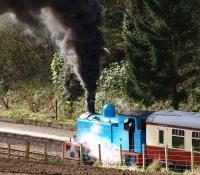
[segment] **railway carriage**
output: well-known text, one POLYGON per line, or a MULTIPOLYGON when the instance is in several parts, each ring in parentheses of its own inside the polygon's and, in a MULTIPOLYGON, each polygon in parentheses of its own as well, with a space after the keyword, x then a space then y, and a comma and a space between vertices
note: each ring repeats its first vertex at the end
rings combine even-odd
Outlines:
MULTIPOLYGON (((77 121, 77 132, 76 149, 71 149, 73 148, 71 143, 67 142, 66 147, 68 151, 73 150, 79 150, 77 143, 85 144, 86 148, 88 146, 88 142, 92 143, 92 146, 97 147, 97 144, 105 144, 105 139, 107 143, 113 145, 117 147, 121 146, 125 160, 131 163, 142 164, 142 145, 146 145, 145 156, 147 160, 159 159, 160 161, 165 160, 165 148, 168 147, 168 161, 177 164, 189 164, 191 161, 191 147, 194 151, 194 162, 200 164, 200 113, 186 112, 171 110, 166 110, 155 112, 140 112, 130 115, 119 115, 115 113, 115 108, 111 103, 104 106, 102 114, 98 114, 86 113, 80 116, 77 121), (89 137, 85 137, 89 135, 89 137)), ((85 151, 88 154, 90 150, 85 151)), ((90 148, 91 150, 91 143, 90 148)))
POLYGON ((164 111, 155 112, 151 114, 147 117, 146 125, 147 129, 146 133, 147 133, 146 137, 147 151, 147 157, 150 159, 155 159, 155 158, 159 159, 164 160, 165 154, 164 147, 167 146, 168 148, 168 160, 174 163, 183 164, 190 163, 191 159, 191 149, 193 149, 194 153, 195 162, 200 163, 200 113, 189 112, 185 112, 173 110, 162 110, 164 111))

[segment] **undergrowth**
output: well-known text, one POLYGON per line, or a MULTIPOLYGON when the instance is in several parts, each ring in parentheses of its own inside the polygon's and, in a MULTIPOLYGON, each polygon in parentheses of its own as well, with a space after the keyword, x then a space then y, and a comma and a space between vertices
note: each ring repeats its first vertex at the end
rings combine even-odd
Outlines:
POLYGON ((144 170, 141 166, 133 165, 121 165, 120 163, 112 164, 112 165, 104 163, 102 164, 101 165, 98 161, 93 164, 93 167, 99 167, 106 168, 110 169, 111 168, 123 170, 127 170, 140 173, 147 174, 158 174, 163 175, 161 174, 170 175, 200 175, 200 167, 198 166, 197 165, 194 169, 194 171, 192 174, 191 170, 185 170, 185 172, 177 172, 172 170, 166 171, 165 167, 162 166, 159 162, 159 160, 155 160, 144 170))
POLYGON ((39 121, 55 122, 64 124, 68 124, 74 126, 76 122, 76 118, 67 118, 67 116, 62 113, 59 114, 56 120, 55 115, 51 109, 45 108, 47 109, 43 109, 37 112, 30 111, 26 102, 22 101, 15 104, 11 104, 10 108, 8 109, 6 109, 2 106, 0 106, 0 116, 6 116, 10 118, 17 119, 29 119, 39 121))

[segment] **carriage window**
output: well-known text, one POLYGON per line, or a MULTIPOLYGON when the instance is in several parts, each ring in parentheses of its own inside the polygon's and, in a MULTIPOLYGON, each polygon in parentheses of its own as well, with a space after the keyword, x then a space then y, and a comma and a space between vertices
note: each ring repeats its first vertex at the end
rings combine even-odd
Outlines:
POLYGON ((192 132, 192 146, 194 147, 194 151, 200 151, 200 132, 194 132, 196 131, 192 132))
POLYGON ((159 130, 159 144, 164 144, 164 131, 163 130, 159 130))
POLYGON ((184 141, 185 131, 183 130, 176 129, 172 129, 172 147, 175 148, 184 149, 184 141))

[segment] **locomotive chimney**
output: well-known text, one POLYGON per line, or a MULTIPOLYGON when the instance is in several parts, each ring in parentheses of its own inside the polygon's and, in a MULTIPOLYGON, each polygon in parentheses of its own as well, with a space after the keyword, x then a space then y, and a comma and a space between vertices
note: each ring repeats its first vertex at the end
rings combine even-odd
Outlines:
POLYGON ((93 113, 95 113, 95 96, 96 92, 91 92, 89 93, 88 91, 87 96, 87 111, 93 113))

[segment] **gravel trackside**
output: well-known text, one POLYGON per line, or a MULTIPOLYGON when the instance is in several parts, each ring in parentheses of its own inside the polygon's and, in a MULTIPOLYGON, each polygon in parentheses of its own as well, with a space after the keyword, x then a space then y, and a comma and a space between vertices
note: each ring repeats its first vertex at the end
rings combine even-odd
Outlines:
POLYGON ((23 160, 0 158, 0 175, 51 175, 139 175, 142 173, 136 173, 129 171, 125 171, 116 169, 112 169, 100 168, 84 165, 85 166, 80 166, 76 163, 72 162, 67 162, 67 164, 61 164, 63 163, 57 164, 50 164, 38 162, 27 162, 23 160))

